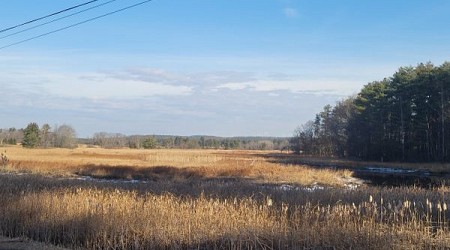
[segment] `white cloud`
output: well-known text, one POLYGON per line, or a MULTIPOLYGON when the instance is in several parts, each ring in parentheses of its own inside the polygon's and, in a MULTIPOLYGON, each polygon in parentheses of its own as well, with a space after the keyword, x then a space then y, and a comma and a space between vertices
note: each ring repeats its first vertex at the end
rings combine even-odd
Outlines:
POLYGON ((146 82, 141 80, 125 79, 119 79, 113 78, 107 75, 99 74, 93 74, 81 77, 53 76, 51 80, 45 86, 49 92, 54 95, 72 97, 80 97, 97 99, 118 98, 126 99, 153 96, 173 96, 186 95, 190 94, 192 89, 187 86, 176 86, 158 83, 159 82, 146 82))
MULTIPOLYGON (((330 72, 317 81, 316 72, 306 75, 302 72, 298 74, 270 72, 226 71, 177 71, 146 67, 121 70, 109 70, 77 72, 59 68, 22 68, 16 67, 0 74, 3 95, 0 103, 9 113, 10 120, 22 123, 32 120, 50 123, 68 123, 81 130, 81 134, 88 135, 99 130, 115 132, 136 133, 210 134, 215 135, 238 135, 287 134, 299 124, 308 119, 326 103, 332 103, 343 95, 352 94, 361 81, 354 83, 348 78, 330 72)), ((8 116, 0 114, 0 118, 8 116)))
POLYGON ((145 82, 156 82, 168 84, 176 84, 181 82, 184 83, 188 82, 190 80, 188 76, 182 74, 178 74, 174 72, 170 72, 165 70, 152 68, 131 68, 126 70, 117 72, 106 72, 104 73, 110 76, 122 80, 137 80, 145 82))
MULTIPOLYGON (((224 109, 219 105, 215 105, 217 98, 227 94, 233 95, 233 100, 245 94, 245 100, 249 100, 260 92, 265 96, 276 97, 281 92, 293 94, 303 93, 316 96, 321 95, 347 96, 353 94, 361 84, 360 80, 329 76, 320 78, 309 76, 269 73, 265 76, 249 72, 226 71, 214 72, 191 72, 187 73, 175 72, 152 68, 133 68, 125 70, 81 73, 46 70, 27 70, 26 73, 18 71, 0 75, 0 81, 6 89, 3 101, 15 106, 38 106, 53 109, 62 109, 79 110, 91 112, 103 112, 107 110, 149 110, 167 114, 195 112, 204 115, 200 110, 204 107, 194 107, 188 108, 184 105, 168 107, 172 104, 198 102, 200 95, 206 101, 205 106, 214 106, 219 110, 224 109)), ((211 114, 214 110, 209 110, 206 114, 211 114)))
POLYGON ((192 87, 181 85, 176 86, 157 81, 145 81, 141 79, 125 78, 121 79, 104 73, 89 73, 85 74, 65 73, 43 72, 29 72, 26 74, 16 74, 16 76, 0 77, 9 80, 4 82, 12 82, 15 89, 20 92, 31 92, 61 97, 97 99, 106 99, 110 98, 127 99, 155 96, 172 96, 189 95, 192 91, 192 87))
POLYGON ((287 7, 283 9, 283 12, 286 17, 291 18, 295 18, 299 16, 299 14, 297 10, 293 8, 287 7))
POLYGON ((222 84, 217 86, 217 89, 242 90, 247 89, 260 92, 264 92, 287 91, 293 93, 303 93, 326 94, 341 95, 345 96, 355 93, 355 87, 361 83, 357 81, 352 82, 347 80, 346 81, 329 79, 319 79, 309 80, 305 79, 283 80, 264 80, 259 80, 247 82, 233 83, 234 82, 222 84))

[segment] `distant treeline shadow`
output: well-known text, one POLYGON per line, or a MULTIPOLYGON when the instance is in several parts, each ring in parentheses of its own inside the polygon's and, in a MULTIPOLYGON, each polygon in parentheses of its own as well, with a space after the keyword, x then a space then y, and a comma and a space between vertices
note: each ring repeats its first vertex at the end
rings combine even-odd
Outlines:
POLYGON ((190 168, 181 168, 169 166, 138 167, 132 166, 114 166, 96 165, 90 164, 81 168, 76 174, 82 176, 87 176, 95 178, 104 179, 135 180, 147 180, 151 181, 168 180, 202 179, 206 177, 204 173, 202 173, 201 169, 197 170, 190 168))

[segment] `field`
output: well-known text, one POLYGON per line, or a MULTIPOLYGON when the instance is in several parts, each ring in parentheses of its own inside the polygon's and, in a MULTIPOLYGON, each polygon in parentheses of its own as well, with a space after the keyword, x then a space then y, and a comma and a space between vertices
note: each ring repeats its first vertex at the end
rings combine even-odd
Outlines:
POLYGON ((0 172, 0 234, 10 237, 23 237, 68 248, 107 249, 447 249, 450 244, 449 212, 450 200, 450 189, 444 185, 434 188, 373 186, 359 183, 350 170, 305 166, 291 156, 262 151, 184 150, 147 150, 84 148, 70 149, 24 149, 20 147, 8 147, 0 149, 7 152, 9 162, 0 172))
POLYGON ((278 163, 273 159, 267 158, 268 152, 260 151, 190 150, 145 150, 123 149, 79 148, 71 150, 65 149, 26 149, 19 147, 8 147, 0 150, 6 150, 10 161, 9 166, 5 171, 22 172, 71 177, 78 176, 89 176, 99 178, 160 181, 175 180, 217 180, 234 178, 253 182, 270 183, 289 183, 303 185, 321 184, 335 186, 343 186, 345 177, 352 175, 350 171, 338 171, 322 170, 305 167, 288 167, 284 164, 278 163))

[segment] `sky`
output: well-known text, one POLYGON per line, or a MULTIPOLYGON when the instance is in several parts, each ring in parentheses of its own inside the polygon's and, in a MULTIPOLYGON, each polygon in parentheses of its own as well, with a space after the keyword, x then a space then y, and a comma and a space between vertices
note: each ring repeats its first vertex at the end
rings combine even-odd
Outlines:
MULTIPOLYGON (((7 46, 112 12, 144 0, 99 0, 90 4, 49 18, 0 33, 0 128, 24 128, 29 123, 57 125, 67 124, 76 129, 78 137, 90 137, 97 132, 121 133, 126 135, 150 134, 236 136, 291 136, 296 127, 311 119, 327 104, 331 104, 357 93, 365 84, 391 76, 400 67, 429 62, 439 65, 449 59, 450 35, 447 28, 450 21, 450 1, 394 0, 365 1, 353 0, 155 0, 127 10, 9 47, 7 46), (102 6, 75 15, 75 13, 98 5, 102 6), (33 27, 63 17, 63 19, 38 27, 33 27)), ((0 30, 20 24, 88 1, 58 0, 17 0, 2 2, 0 6, 0 30)))

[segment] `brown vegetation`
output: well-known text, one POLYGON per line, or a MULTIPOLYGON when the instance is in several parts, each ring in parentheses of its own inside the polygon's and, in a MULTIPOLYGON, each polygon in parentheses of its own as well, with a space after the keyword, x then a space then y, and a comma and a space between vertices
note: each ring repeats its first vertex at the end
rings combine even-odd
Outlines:
POLYGON ((446 249, 450 244, 449 211, 450 199, 448 187, 442 187, 438 189, 361 187, 357 189, 342 189, 338 178, 350 174, 341 171, 319 170, 302 166, 289 166, 272 163, 273 159, 263 152, 227 151, 198 151, 158 150, 152 151, 87 149, 61 150, 30 150, 15 148, 7 148, 11 161, 7 170, 0 173, 0 234, 12 237, 23 237, 72 248, 106 249, 325 249, 446 249), (104 177, 139 178, 147 181, 141 182, 88 181, 71 178, 76 172, 104 177), (301 188, 300 184, 319 182, 324 184, 328 181, 337 180, 330 187, 313 191, 301 188), (40 174, 13 174, 14 171, 38 172, 40 174), (288 188, 279 184, 290 183, 288 188), (58 173, 50 175, 42 173, 58 173))
POLYGON ((268 157, 272 157, 273 159, 277 159, 276 162, 291 165, 321 166, 323 166, 350 169, 348 170, 356 169, 369 166, 374 167, 383 167, 392 168, 420 170, 425 170, 437 174, 445 173, 450 173, 450 163, 433 162, 429 163, 420 163, 398 162, 387 162, 365 161, 346 159, 345 158, 319 157, 291 154, 269 154, 268 157))
POLYGON ((350 176, 352 172, 346 171, 336 171, 312 168, 305 166, 287 166, 283 164, 272 162, 265 157, 269 153, 265 151, 190 150, 151 150, 84 148, 70 149, 29 149, 18 147, 7 147, 7 151, 10 159, 8 170, 46 174, 61 175, 80 175, 101 178, 111 178, 148 180, 171 179, 182 179, 241 178, 259 182, 282 183, 289 183, 303 185, 311 185, 315 183, 331 186, 343 186, 342 178, 350 176))

